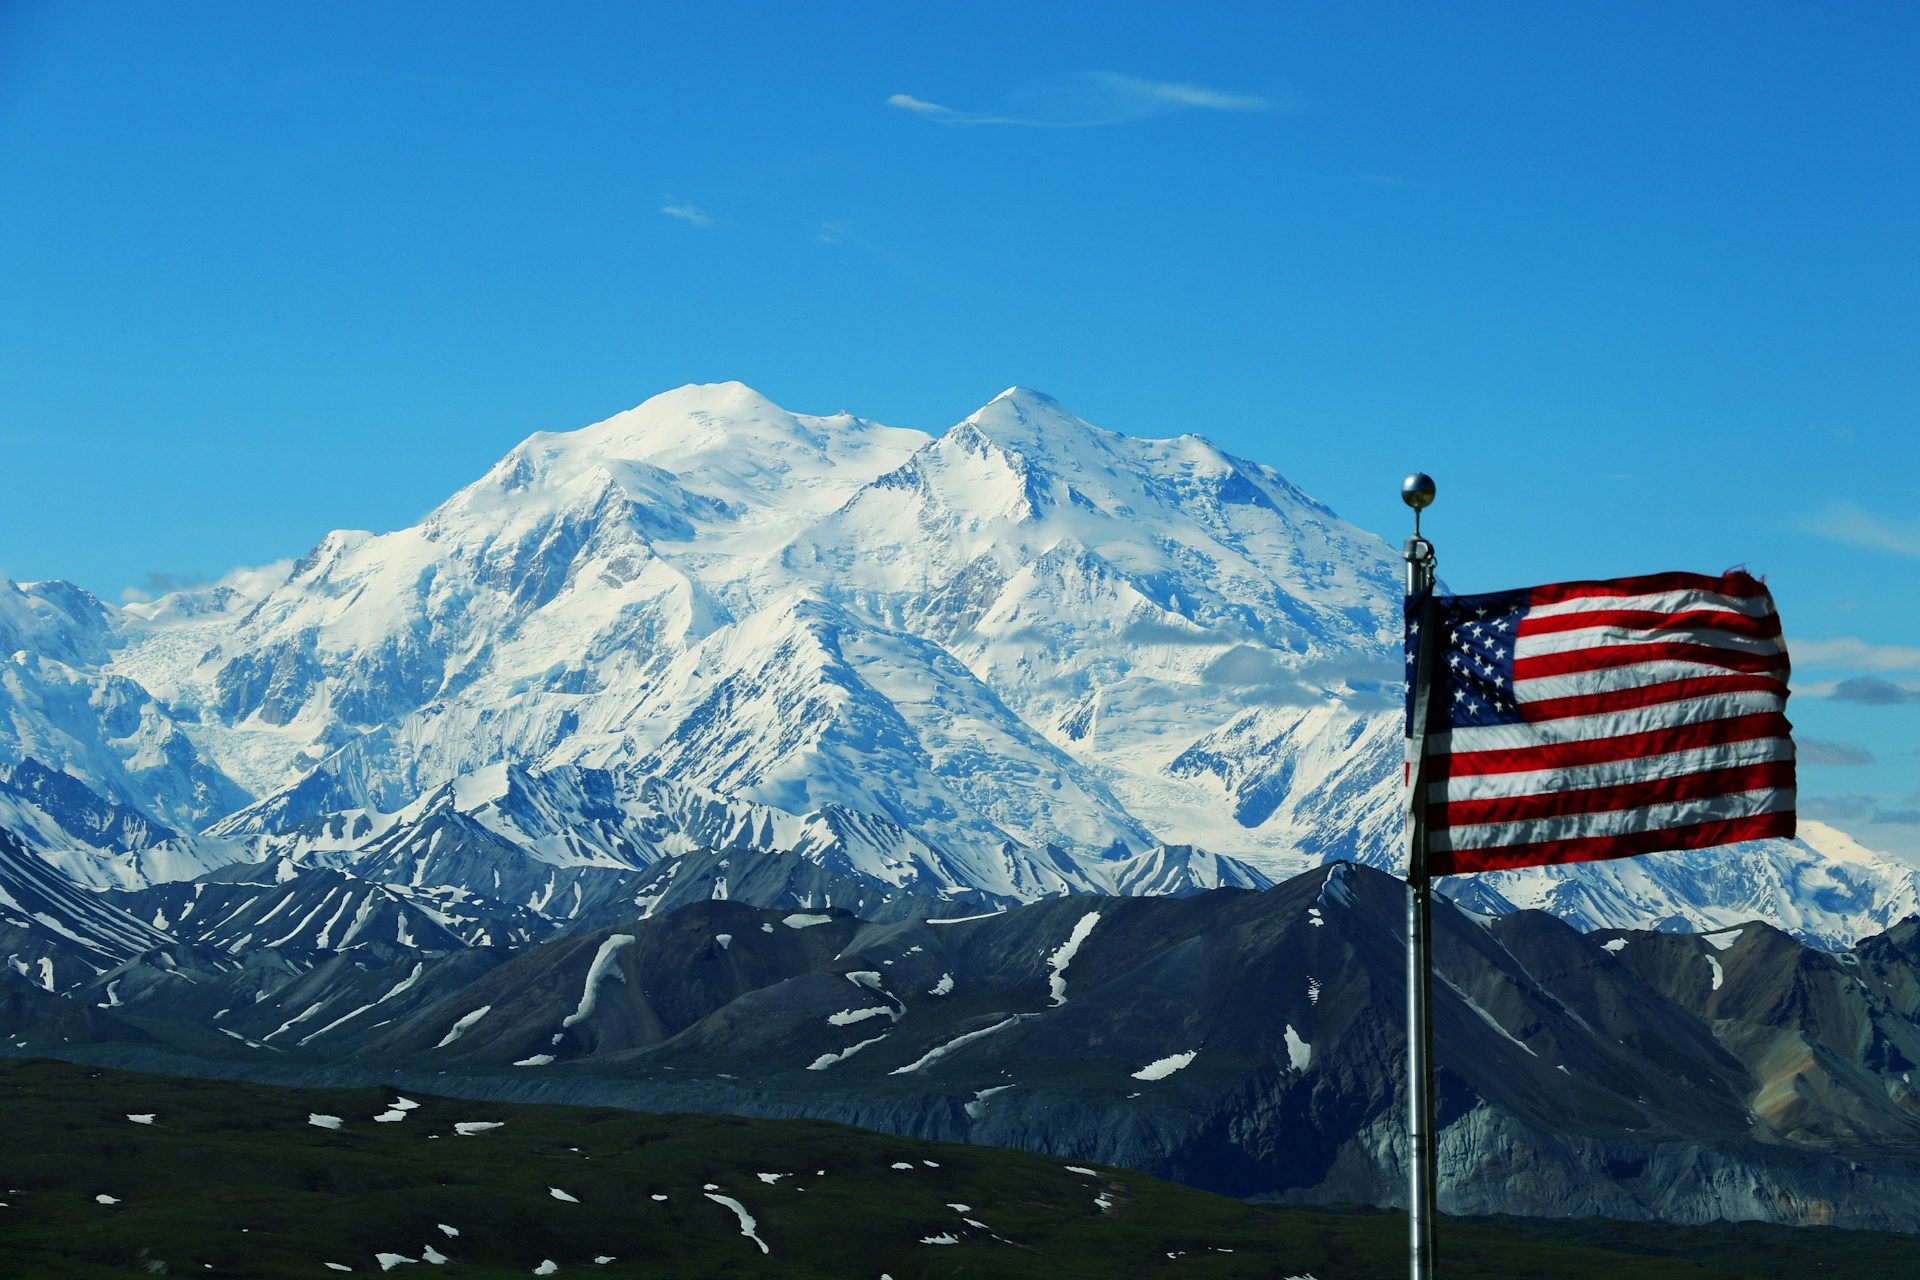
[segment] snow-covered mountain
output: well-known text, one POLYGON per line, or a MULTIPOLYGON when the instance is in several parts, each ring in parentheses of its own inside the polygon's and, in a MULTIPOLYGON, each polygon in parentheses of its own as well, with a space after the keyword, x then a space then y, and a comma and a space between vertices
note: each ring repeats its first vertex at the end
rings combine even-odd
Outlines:
MULTIPOLYGON (((1399 832, 1399 557, 1382 539, 1347 524, 1268 467, 1230 456, 1197 436, 1139 440, 1092 427, 1043 394, 1013 388, 938 437, 865 420, 791 414, 738 383, 680 388, 582 431, 536 434, 410 529, 329 534, 275 586, 251 596, 224 585, 116 610, 61 582, 0 587, 0 822, 80 882, 123 889, 281 858, 420 893, 457 890, 558 923, 591 913, 661 860, 713 849, 788 854, 880 891, 1011 901, 1069 892, 1178 892, 1293 873, 1334 857, 1391 865, 1399 832)), ((1571 872, 1513 873, 1462 888, 1484 905, 1547 906, 1589 927, 1722 922, 1727 911, 1760 914, 1835 946, 1887 926, 1916 901, 1920 877, 1861 855, 1831 892, 1804 870, 1811 848, 1776 844, 1729 859, 1653 858, 1571 872)))

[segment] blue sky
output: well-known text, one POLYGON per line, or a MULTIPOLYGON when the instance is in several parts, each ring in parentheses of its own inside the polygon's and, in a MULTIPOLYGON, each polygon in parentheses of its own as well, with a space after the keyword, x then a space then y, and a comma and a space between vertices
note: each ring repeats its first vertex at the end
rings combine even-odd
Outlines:
POLYGON ((1353 520, 1397 540, 1407 525, 1396 483, 1416 466, 1440 481, 1428 528, 1457 589, 1743 563, 1772 582, 1794 647, 1804 806, 1878 847, 1920 851, 1920 164, 1920 8, 1909 4, 965 4, 74 4, 10 0, 0 23, 0 575, 74 580, 108 600, 300 554, 330 528, 407 525, 532 430, 582 426, 681 382, 741 378, 789 408, 941 430, 1015 382, 1043 389, 1095 424, 1143 436, 1195 431, 1279 470, 1353 520))

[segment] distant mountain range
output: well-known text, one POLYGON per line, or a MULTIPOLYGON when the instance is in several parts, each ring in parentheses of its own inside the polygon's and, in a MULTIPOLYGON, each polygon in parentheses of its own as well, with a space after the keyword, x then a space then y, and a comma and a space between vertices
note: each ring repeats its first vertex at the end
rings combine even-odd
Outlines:
MULTIPOLYGON (((1228 884, 1254 888, 1336 859, 1387 868, 1399 856, 1398 556, 1263 465, 1230 456, 1197 436, 1142 441, 1095 428, 1040 393, 1013 388, 938 437, 856 418, 793 415, 739 384, 681 388, 578 432, 536 434, 410 529, 329 534, 263 595, 217 585, 115 608, 64 582, 0 586, 0 827, 79 885, 133 889, 216 874, 222 896, 280 893, 289 877, 329 886, 348 876, 465 943, 524 945, 585 919, 687 900, 685 884, 767 905, 833 899, 872 915, 1004 906, 1060 894, 1190 893, 1228 884)), ((1544 907, 1580 927, 1715 928, 1758 917, 1822 947, 1842 948, 1920 909, 1920 876, 1810 822, 1802 841, 1464 879, 1449 889, 1478 910, 1544 907)), ((218 945, 243 950, 262 941, 242 930, 218 945)), ((30 971, 60 949, 18 951, 30 971)))

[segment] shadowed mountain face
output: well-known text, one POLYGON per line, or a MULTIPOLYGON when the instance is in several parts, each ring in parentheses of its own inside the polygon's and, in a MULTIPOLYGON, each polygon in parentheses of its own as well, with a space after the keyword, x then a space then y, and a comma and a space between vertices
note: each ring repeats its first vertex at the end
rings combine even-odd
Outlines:
MULTIPOLYGON (((69 998, 146 1049, 96 1049, 122 1064, 183 1066, 309 1082, 414 1078, 478 1096, 837 1119, 880 1130, 1017 1147, 1132 1166, 1240 1197, 1399 1203, 1403 1190, 1404 886, 1364 867, 1337 864, 1262 891, 1223 890, 1181 898, 1059 898, 987 913, 866 921, 836 906, 766 908, 714 899, 521 948, 279 948, 236 960, 177 946, 136 957, 69 998)), ((1487 918, 1443 904, 1437 914, 1436 1034, 1441 1095, 1443 1209, 1709 1221, 1723 1216, 1920 1230, 1920 1102, 1909 1083, 1920 978, 1911 924, 1836 957, 1757 924, 1702 937, 1653 933, 1582 934, 1542 912, 1487 918)), ((5 1029, 11 1043, 44 1041, 32 1020, 5 1029)))

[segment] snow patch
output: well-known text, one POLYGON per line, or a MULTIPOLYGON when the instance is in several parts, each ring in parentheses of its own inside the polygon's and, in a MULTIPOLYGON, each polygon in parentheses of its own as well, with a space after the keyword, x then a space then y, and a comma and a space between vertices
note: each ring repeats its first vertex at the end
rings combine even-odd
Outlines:
POLYGON ((435 1047, 444 1048, 457 1041, 466 1030, 490 1012, 491 1005, 484 1005, 457 1020, 445 1036, 435 1047))
POLYGON ((1702 940, 1721 952, 1728 950, 1742 934, 1744 930, 1740 927, 1715 933, 1703 935, 1702 940))
POLYGON ((599 985, 609 975, 625 982, 625 976, 615 965, 620 951, 636 941, 635 935, 615 934, 604 940, 589 968, 578 1007, 561 1022, 564 1031, 591 1016, 595 1010, 599 985))
POLYGON ((1311 1045, 1300 1037, 1293 1027, 1289 1024, 1284 1028, 1285 1041, 1291 1066, 1295 1072, 1305 1072, 1311 1063, 1311 1045))
POLYGON ((738 1200, 709 1191, 705 1193, 707 1198, 732 1210, 739 1219, 742 1234, 754 1242, 763 1254, 771 1254, 767 1245, 756 1233, 756 1221, 738 1200))
POLYGON ((969 1044, 1013 1026, 1023 1021, 1039 1016, 1035 1014, 1016 1014, 986 1028, 967 1033, 933 1048, 914 1062, 893 1070, 889 1074, 907 1074, 919 1071, 937 1062, 969 1044))
POLYGON ((792 929, 798 930, 832 922, 833 916, 827 915, 800 913, 794 913, 784 917, 782 923, 792 929))
POLYGON ((823 1054, 816 1058, 806 1069, 814 1071, 824 1070, 839 1062, 849 1058, 863 1049, 888 1038, 887 1033, 877 1037, 860 1042, 840 1052, 823 1054))
POLYGON ((1711 968, 1711 989, 1716 991, 1722 988, 1725 976, 1723 968, 1717 958, 1711 955, 1704 955, 1703 957, 1711 968))
POLYGON ((331 1130, 340 1130, 343 1126, 343 1121, 341 1117, 310 1112, 307 1123, 313 1126, 331 1130))
POLYGON ((1145 1081, 1157 1081, 1165 1078, 1189 1065, 1197 1055, 1198 1050, 1174 1054, 1157 1060, 1132 1073, 1132 1078, 1145 1081))
POLYGON ((1100 919, 1100 911, 1094 910, 1086 913, 1075 925, 1067 940, 1047 958, 1050 967, 1049 984, 1053 1006, 1058 1007, 1066 1002, 1065 972, 1068 965, 1100 919))

